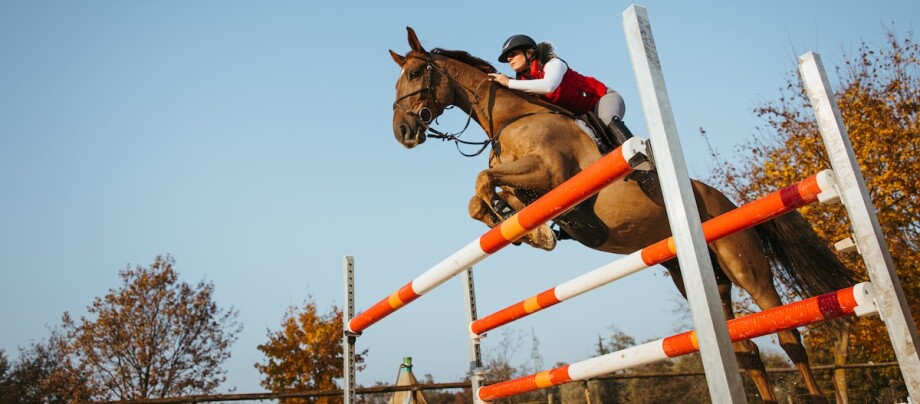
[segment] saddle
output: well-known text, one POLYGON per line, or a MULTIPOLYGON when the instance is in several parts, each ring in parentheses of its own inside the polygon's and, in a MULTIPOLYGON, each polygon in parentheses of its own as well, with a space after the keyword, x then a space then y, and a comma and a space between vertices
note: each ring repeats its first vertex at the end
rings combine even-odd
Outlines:
POLYGON ((617 129, 611 128, 614 125, 612 121, 610 126, 606 124, 594 113, 589 111, 578 118, 585 123, 588 129, 592 131, 597 144, 602 154, 606 154, 618 147, 629 138, 633 137, 629 130, 622 123, 618 118, 613 119, 621 124, 617 129))

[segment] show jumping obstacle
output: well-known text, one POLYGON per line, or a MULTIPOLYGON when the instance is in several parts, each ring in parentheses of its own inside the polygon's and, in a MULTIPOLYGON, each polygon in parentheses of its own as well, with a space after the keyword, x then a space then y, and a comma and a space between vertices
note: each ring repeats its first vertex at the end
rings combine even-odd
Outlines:
POLYGON ((644 7, 630 6, 624 13, 624 26, 642 100, 673 236, 477 321, 470 267, 628 174, 645 157, 645 143, 635 138, 486 233, 361 314, 354 316, 353 258, 345 258, 344 352, 345 356, 345 403, 354 403, 354 346, 358 335, 368 327, 460 273, 466 270, 467 319, 471 329, 470 348, 474 400, 483 402, 574 381, 700 351, 713 402, 746 402, 730 343, 852 314, 865 315, 880 313, 891 339, 909 395, 913 401, 920 397, 920 361, 917 332, 865 186, 819 57, 812 52, 800 58, 800 67, 834 171, 828 170, 701 224, 696 211, 656 49, 644 7), (695 330, 514 380, 482 387, 479 337, 487 331, 676 256, 681 263, 695 330), (728 321, 712 321, 722 315, 706 244, 712 241, 776 217, 817 200, 826 202, 839 196, 852 222, 855 241, 868 269, 871 282, 728 321))
POLYGON ((593 195, 612 182, 624 177, 632 171, 632 167, 645 161, 645 142, 639 138, 632 138, 614 151, 608 154, 558 187, 518 212, 416 278, 347 323, 347 330, 353 333, 358 333, 443 283, 464 270, 522 237, 530 231, 561 214, 593 195))
MULTIPOLYGON (((594 289, 657 264, 676 258, 675 242, 672 236, 620 259, 529 298, 471 323, 470 330, 473 337, 478 337, 486 332, 594 289)), ((749 228, 816 201, 829 202, 837 200, 837 196, 832 171, 826 170, 798 183, 775 192, 703 223, 702 228, 707 243, 720 239, 730 234, 749 228)))
MULTIPOLYGON (((633 367, 649 364, 699 351, 699 345, 696 332, 690 331, 553 369, 480 388, 477 397, 483 401, 490 401, 570 382, 589 379, 633 367)), ((868 283, 861 283, 852 287, 728 321, 727 326, 733 342, 771 334, 781 330, 790 329, 836 318, 855 313, 859 316, 877 314, 872 286, 868 283)))

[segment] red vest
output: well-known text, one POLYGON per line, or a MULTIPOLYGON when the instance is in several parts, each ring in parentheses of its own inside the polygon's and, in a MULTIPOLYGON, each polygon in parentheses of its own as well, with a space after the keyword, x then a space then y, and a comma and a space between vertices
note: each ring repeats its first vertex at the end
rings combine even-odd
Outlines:
MULTIPOLYGON (((604 84, 592 77, 583 75, 568 67, 559 86, 554 91, 542 95, 549 101, 578 115, 583 114, 594 108, 600 98, 606 94, 607 88, 604 84)), ((531 68, 528 73, 519 75, 519 79, 540 79, 544 77, 543 65, 534 59, 531 63, 531 68)))

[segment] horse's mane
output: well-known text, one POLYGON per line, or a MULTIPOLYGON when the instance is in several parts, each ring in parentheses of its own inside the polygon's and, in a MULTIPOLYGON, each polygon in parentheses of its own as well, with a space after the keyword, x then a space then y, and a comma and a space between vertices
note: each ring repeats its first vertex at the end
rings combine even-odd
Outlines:
MULTIPOLYGON (((459 61, 485 73, 496 73, 497 69, 488 62, 480 58, 473 56, 466 51, 454 50, 448 50, 440 48, 433 48, 430 53, 447 57, 459 61)), ((530 103, 539 105, 547 109, 565 112, 571 114, 560 107, 547 101, 541 99, 535 95, 516 90, 511 90, 511 93, 516 94, 523 100, 530 103)))
POLYGON ((441 55, 464 63, 486 73, 493 73, 497 72, 496 68, 486 61, 472 55, 465 51, 455 50, 448 50, 440 48, 436 48, 431 51, 431 53, 441 55))

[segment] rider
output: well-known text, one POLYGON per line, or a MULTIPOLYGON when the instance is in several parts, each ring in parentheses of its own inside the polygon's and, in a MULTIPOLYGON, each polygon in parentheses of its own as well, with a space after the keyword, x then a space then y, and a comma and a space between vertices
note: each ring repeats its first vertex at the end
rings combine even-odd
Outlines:
MULTIPOLYGON (((633 136, 622 122, 625 111, 625 103, 621 95, 595 78, 583 75, 570 68, 567 63, 555 55, 552 45, 546 42, 537 43, 528 35, 513 35, 504 42, 498 62, 507 62, 516 73, 516 79, 512 79, 500 73, 489 73, 491 80, 509 88, 540 95, 546 100, 579 116, 592 111, 610 130, 616 141, 621 144, 633 136)), ((635 171, 629 178, 636 180, 647 194, 658 188, 655 182, 657 177, 644 171, 635 171)), ((558 239, 572 238, 561 228, 554 231, 558 239)), ((595 139, 602 151, 606 152, 611 144, 595 139)))
MULTIPOLYGON (((570 68, 565 61, 556 56, 552 45, 546 42, 537 43, 528 35, 513 35, 504 42, 498 62, 507 62, 516 73, 516 79, 512 79, 500 73, 489 73, 490 79, 506 87, 540 95, 548 101, 578 115, 592 111, 607 125, 611 127, 614 134, 623 133, 628 137, 632 136, 622 123, 622 119, 625 112, 625 104, 621 95, 593 77, 583 75, 570 68)), ((621 137, 620 142, 626 139, 621 137)))

